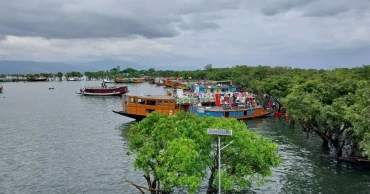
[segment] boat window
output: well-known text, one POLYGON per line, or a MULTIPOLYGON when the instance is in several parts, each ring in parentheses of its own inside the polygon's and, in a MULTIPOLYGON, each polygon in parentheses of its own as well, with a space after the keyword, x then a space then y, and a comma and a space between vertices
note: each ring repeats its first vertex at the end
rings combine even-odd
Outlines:
POLYGON ((163 101, 163 104, 168 104, 168 101, 163 101))
POLYGON ((160 99, 158 102, 159 107, 160 106, 162 105, 162 101, 160 99))
POLYGON ((175 102, 176 101, 172 100, 171 99, 170 104, 175 104, 175 102))
POLYGON ((130 99, 130 103, 136 103, 136 98, 131 97, 130 99))
POLYGON ((173 114, 173 110, 169 110, 169 115, 172 115, 173 114))
POLYGON ((145 100, 141 99, 138 99, 138 104, 143 104, 144 105, 145 104, 145 100))
POLYGON ((156 105, 156 100, 147 100, 147 105, 156 105))

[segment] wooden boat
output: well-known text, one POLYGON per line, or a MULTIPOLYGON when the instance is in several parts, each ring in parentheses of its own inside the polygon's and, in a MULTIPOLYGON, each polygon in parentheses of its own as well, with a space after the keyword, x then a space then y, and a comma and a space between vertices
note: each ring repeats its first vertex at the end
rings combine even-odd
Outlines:
POLYGON ((0 92, 1 94, 3 90, 3 86, 0 86, 0 92))
POLYGON ((144 83, 144 79, 142 78, 131 78, 129 79, 130 83, 144 83))
POLYGON ((156 86, 164 86, 164 83, 156 83, 156 86))
POLYGON ((156 86, 164 86, 164 80, 160 78, 156 78, 155 81, 156 86))
POLYGON ((172 115, 177 113, 181 111, 189 112, 197 115, 201 117, 204 116, 223 117, 230 118, 243 119, 247 119, 265 116, 273 112, 266 112, 262 106, 254 107, 238 106, 235 108, 231 107, 229 108, 225 106, 221 107, 210 107, 216 103, 213 97, 201 98, 191 98, 187 97, 183 98, 175 98, 171 96, 163 95, 149 95, 143 96, 127 95, 123 95, 123 100, 122 111, 117 111, 113 110, 113 112, 122 115, 138 120, 140 120, 144 118, 152 112, 157 111, 161 112, 167 115, 172 115))
POLYGON ((177 89, 190 90, 190 86, 189 88, 185 83, 180 83, 182 84, 177 85, 176 89, 177 87, 177 89))
POLYGON ((77 94, 93 96, 110 96, 121 95, 126 93, 129 92, 127 86, 120 86, 118 87, 114 86, 112 87, 87 87, 83 89, 80 89, 80 92, 76 92, 77 94))
POLYGON ((130 83, 129 78, 115 78, 114 82, 115 81, 117 83, 129 83, 129 81, 130 83))

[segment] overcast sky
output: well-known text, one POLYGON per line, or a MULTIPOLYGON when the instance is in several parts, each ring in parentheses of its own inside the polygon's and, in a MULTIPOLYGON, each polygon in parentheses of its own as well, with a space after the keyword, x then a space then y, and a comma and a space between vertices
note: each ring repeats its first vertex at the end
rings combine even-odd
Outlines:
POLYGON ((46 0, 0 0, 0 60, 23 60, 61 62, 71 62, 101 60, 129 60, 160 69, 166 68, 177 69, 198 69, 210 63, 215 67, 225 67, 242 64, 255 65, 288 66, 306 68, 352 67, 370 63, 370 0, 199 0, 46 0))

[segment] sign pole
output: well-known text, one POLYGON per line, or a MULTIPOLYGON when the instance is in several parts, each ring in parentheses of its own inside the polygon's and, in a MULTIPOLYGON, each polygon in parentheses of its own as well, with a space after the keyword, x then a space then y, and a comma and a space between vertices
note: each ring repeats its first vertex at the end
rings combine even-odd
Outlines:
POLYGON ((218 166, 219 170, 218 168, 219 182, 219 194, 221 194, 221 171, 220 173, 221 165, 220 167, 221 161, 220 163, 221 158, 220 154, 221 152, 219 151, 221 151, 220 136, 218 136, 218 146, 219 144, 218 151, 218 166))

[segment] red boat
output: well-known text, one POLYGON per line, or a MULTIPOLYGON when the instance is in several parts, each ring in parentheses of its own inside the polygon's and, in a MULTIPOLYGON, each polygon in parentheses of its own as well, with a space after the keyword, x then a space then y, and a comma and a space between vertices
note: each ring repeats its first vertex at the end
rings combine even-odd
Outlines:
POLYGON ((156 86, 164 86, 164 83, 156 83, 156 86))
POLYGON ((112 87, 87 87, 79 90, 81 91, 76 94, 95 96, 108 96, 121 95, 126 93, 129 92, 127 86, 122 86, 118 87, 114 86, 112 87))

